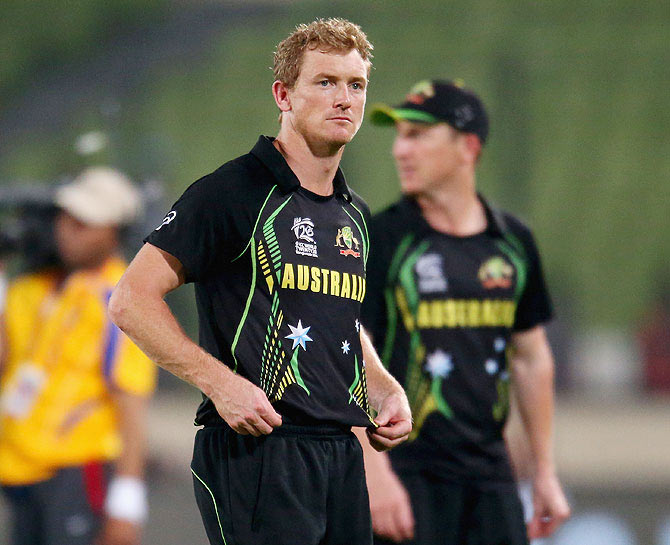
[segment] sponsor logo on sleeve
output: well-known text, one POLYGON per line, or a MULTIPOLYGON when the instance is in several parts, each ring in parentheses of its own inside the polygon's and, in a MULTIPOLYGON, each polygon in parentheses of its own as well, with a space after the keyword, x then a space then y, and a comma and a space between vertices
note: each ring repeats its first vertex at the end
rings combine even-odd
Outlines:
POLYGON ((173 210, 168 213, 165 217, 162 222, 155 230, 157 231, 161 229, 164 225, 167 225, 174 220, 177 214, 177 212, 173 210))

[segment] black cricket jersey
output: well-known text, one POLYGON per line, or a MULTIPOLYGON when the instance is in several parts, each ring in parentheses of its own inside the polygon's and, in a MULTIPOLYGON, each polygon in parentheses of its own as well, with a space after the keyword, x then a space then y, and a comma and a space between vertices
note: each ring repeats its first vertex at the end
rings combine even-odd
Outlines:
POLYGON ((413 412, 414 426, 409 441, 390 452, 394 466, 404 471, 427 470, 445 478, 508 481, 513 478, 502 434, 508 410, 509 383, 506 350, 512 332, 529 329, 550 319, 552 310, 542 273, 538 252, 529 229, 511 215, 493 209, 482 199, 488 222, 486 231, 472 236, 458 237, 436 232, 425 221, 415 201, 405 198, 373 218, 371 225, 372 252, 369 263, 368 292, 363 308, 363 324, 370 330, 377 350, 386 366, 405 388, 413 412))
MULTIPOLYGON (((144 240, 176 257, 185 268, 186 281, 194 283, 199 322, 199 343, 204 349, 261 388, 287 423, 306 424, 321 422, 358 426, 371 426, 365 370, 360 341, 360 307, 366 291, 366 263, 369 251, 368 224, 371 216, 365 203, 349 189, 339 168, 333 181, 334 194, 321 197, 301 187, 299 181, 269 137, 261 136, 251 152, 231 161, 191 185, 177 201, 162 223, 144 240)), ((220 424, 222 420, 211 401, 206 397, 197 412, 196 424, 220 424)))

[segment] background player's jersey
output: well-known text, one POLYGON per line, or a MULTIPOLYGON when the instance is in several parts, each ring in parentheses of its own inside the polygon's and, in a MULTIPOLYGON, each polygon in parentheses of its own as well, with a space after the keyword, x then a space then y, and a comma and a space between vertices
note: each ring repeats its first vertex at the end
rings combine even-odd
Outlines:
MULTIPOLYGON (((334 195, 325 198, 303 189, 270 138, 261 137, 251 153, 228 163, 192 185, 175 204, 162 225, 145 240, 177 257, 185 268, 187 281, 195 281, 201 346, 262 389, 286 422, 305 423, 317 421, 362 426, 371 425, 360 337, 360 307, 366 291, 366 264, 369 248, 367 225, 370 215, 365 204, 349 190, 339 170, 334 181, 334 195)), ((205 398, 196 418, 198 425, 222 422, 212 402, 205 398)))
POLYGON ((419 469, 426 467, 448 477, 480 478, 506 481, 512 478, 501 433, 508 411, 509 382, 506 349, 512 332, 530 328, 550 318, 551 308, 542 276, 538 254, 530 233, 519 221, 508 215, 494 212, 486 205, 488 228, 475 236, 457 237, 436 232, 427 225, 414 202, 404 200, 374 218, 371 227, 373 250, 371 254, 368 293, 364 307, 363 322, 371 331, 377 349, 385 364, 406 390, 414 418, 414 428, 409 442, 391 453, 394 463, 419 469))

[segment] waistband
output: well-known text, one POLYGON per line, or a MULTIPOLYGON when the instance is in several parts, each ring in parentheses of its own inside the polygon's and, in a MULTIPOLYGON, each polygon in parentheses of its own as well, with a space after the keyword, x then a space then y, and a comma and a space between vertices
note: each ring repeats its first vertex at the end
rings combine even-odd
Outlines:
MULTIPOLYGON (((318 438, 333 438, 354 436, 350 426, 333 424, 334 423, 324 424, 318 424, 302 425, 286 423, 274 429, 271 434, 261 437, 278 436, 298 436, 318 438)), ((219 423, 213 423, 205 425, 203 429, 221 428, 236 433, 224 422, 219 423)))
POLYGON ((317 425, 300 425, 288 423, 274 429, 271 435, 273 434, 285 436, 289 436, 293 435, 298 436, 323 437, 333 437, 346 435, 347 436, 352 435, 351 428, 350 426, 341 425, 341 426, 329 424, 317 425))

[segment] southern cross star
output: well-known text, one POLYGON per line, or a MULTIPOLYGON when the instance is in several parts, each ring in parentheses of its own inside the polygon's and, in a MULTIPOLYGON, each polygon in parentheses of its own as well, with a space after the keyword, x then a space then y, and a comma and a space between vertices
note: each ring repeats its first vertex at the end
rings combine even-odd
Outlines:
POLYGON ((426 362, 426 369, 433 378, 439 377, 446 378, 453 369, 453 365, 451 356, 440 349, 438 349, 428 356, 426 362))
POLYGON ((344 354, 348 354, 350 350, 350 343, 347 341, 349 340, 346 340, 342 342, 342 344, 341 348, 344 354))
POLYGON ((355 322, 355 327, 357 332, 360 332, 360 323, 358 319, 356 319, 355 322))
POLYGON ((288 324, 292 334, 286 336, 285 338, 293 340, 292 349, 295 349, 299 344, 306 351, 306 342, 314 340, 307 335, 312 326, 304 327, 302 325, 301 320, 299 320, 296 328, 288 324))

